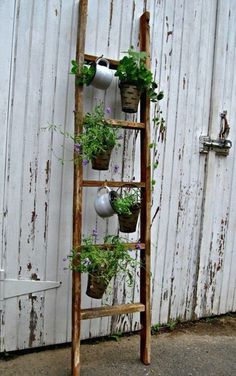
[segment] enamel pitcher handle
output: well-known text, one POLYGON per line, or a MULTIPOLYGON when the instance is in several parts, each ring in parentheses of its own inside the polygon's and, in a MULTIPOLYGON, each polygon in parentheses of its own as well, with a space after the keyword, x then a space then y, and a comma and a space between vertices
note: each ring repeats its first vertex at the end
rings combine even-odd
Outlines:
POLYGON ((110 63, 109 62, 108 60, 102 57, 100 59, 99 57, 96 61, 96 64, 99 64, 101 61, 105 63, 107 68, 109 68, 110 63))
POLYGON ((97 191, 98 194, 101 190, 106 189, 107 192, 111 192, 111 190, 108 186, 104 185, 104 186, 99 187, 97 191))

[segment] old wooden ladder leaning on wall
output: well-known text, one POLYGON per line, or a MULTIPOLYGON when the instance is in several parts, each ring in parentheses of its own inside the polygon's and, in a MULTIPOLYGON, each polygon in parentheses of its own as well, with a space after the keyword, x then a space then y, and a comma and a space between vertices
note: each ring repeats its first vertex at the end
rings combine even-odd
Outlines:
MULTIPOLYGON (((135 303, 111 306, 107 306, 89 309, 81 309, 81 277, 79 272, 73 272, 72 311, 72 375, 77 376, 80 374, 80 328, 81 320, 86 319, 91 319, 100 317, 140 312, 140 322, 141 326, 140 337, 140 358, 144 364, 150 364, 150 343, 151 329, 150 300, 150 216, 151 194, 150 151, 149 147, 150 141, 150 101, 144 93, 141 98, 140 117, 140 123, 117 120, 108 120, 112 125, 130 129, 140 130, 141 134, 141 156, 140 160, 141 176, 141 182, 135 184, 141 188, 142 205, 141 210, 140 231, 141 235, 140 258, 143 266, 140 271, 140 303, 135 303)), ((104 181, 83 180, 83 170, 82 165, 75 165, 74 170, 74 192, 73 215, 73 244, 74 248, 78 247, 81 243, 82 213, 82 191, 84 187, 96 187, 104 185, 104 181)), ((79 65, 86 61, 95 61, 97 57, 84 54, 88 0, 80 0, 79 11, 76 58, 79 65)), ((140 19, 140 51, 147 51, 147 57, 146 65, 150 68, 150 42, 149 19, 149 12, 145 12, 140 19)), ((75 94, 75 133, 82 132, 83 110, 83 88, 76 85, 75 94)), ((120 187, 125 183, 120 181, 105 182, 109 187, 120 187)), ((109 59, 111 68, 115 70, 119 62, 109 59)), ((134 249, 136 244, 129 244, 130 249, 134 249)))

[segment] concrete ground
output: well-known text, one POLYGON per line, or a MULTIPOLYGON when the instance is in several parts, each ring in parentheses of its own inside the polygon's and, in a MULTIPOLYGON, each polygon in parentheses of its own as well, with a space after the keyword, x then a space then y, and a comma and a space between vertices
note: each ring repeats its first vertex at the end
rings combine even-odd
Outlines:
MULTIPOLYGON (((139 335, 134 335, 122 337, 118 341, 106 340, 95 341, 81 345, 81 376, 236 376, 236 317, 226 317, 206 320, 197 323, 183 324, 171 331, 162 331, 152 336, 152 361, 150 366, 144 366, 139 360, 139 335)), ((8 360, 0 359, 0 376, 36 376, 40 375, 57 376, 70 376, 70 347, 43 351, 22 355, 9 356, 8 360)))

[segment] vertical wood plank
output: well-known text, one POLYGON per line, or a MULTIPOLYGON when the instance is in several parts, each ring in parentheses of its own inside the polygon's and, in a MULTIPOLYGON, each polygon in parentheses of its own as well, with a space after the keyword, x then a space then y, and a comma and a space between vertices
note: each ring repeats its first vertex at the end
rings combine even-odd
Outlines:
MULTIPOLYGON (((73 376, 80 376, 80 337, 81 315, 81 278, 80 273, 73 271, 72 294, 72 372, 73 376)), ((82 209, 82 187, 83 173, 82 164, 74 164, 74 182, 73 205, 73 247, 75 248, 81 243, 82 209)), ((87 18, 88 0, 80 0, 79 9, 79 16, 78 21, 79 23, 77 31, 77 44, 76 59, 79 65, 83 64, 84 58, 85 39, 87 18)), ((76 85, 75 92, 75 134, 82 132, 83 110, 83 87, 76 85)))
MULTIPOLYGON (((4 238, 5 258, 4 265, 7 278, 18 278, 18 274, 20 270, 19 260, 21 251, 19 244, 21 233, 22 188, 23 174, 24 141, 24 130, 26 119, 26 112, 28 97, 28 84, 29 65, 30 37, 30 32, 26 33, 25 30, 31 30, 32 22, 32 14, 33 4, 24 4, 17 1, 14 11, 14 27, 12 36, 11 75, 12 73, 10 94, 8 105, 9 110, 8 117, 8 137, 6 174, 7 176, 5 186, 6 191, 5 196, 4 238), (12 236, 12 229, 14 229, 14 236, 12 236)), ((6 302, 4 316, 11 319, 7 326, 5 324, 4 333, 5 341, 3 350, 8 346, 13 348, 17 348, 17 334, 19 329, 18 316, 18 298, 13 298, 6 302)), ((8 11, 8 5, 5 9, 8 11)))
MULTIPOLYGON (((140 295, 141 303, 145 304, 145 312, 140 313, 141 325, 142 325, 140 346, 141 358, 144 364, 150 364, 151 329, 150 297, 150 228, 151 220, 150 222, 151 200, 151 168, 150 151, 149 147, 150 141, 150 100, 144 92, 141 99, 140 120, 145 123, 145 130, 141 130, 141 180, 146 182, 146 188, 142 191, 141 230, 141 242, 145 242, 145 251, 141 253, 141 257, 142 267, 140 271, 140 295)), ((147 55, 146 64, 147 68, 150 68, 150 33, 149 22, 150 16, 149 12, 145 12, 140 19, 140 51, 146 51, 147 55)))

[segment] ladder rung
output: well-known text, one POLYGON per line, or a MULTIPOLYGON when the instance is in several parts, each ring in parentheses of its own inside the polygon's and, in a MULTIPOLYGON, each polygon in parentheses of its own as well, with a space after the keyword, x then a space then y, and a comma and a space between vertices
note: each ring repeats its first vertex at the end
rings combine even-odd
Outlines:
MULTIPOLYGON (((119 63, 119 61, 117 60, 112 59, 108 58, 105 58, 109 61, 110 65, 109 67, 110 69, 114 69, 116 70, 119 63)), ((84 60, 90 62, 94 62, 101 56, 96 56, 87 54, 84 54, 84 60)))
MULTIPOLYGON (((134 250, 139 249, 144 250, 145 248, 145 243, 141 243, 135 242, 137 243, 125 243, 126 248, 130 250, 134 250)), ((114 246, 115 245, 109 244, 104 243, 107 249, 112 249, 114 246)), ((103 248, 104 244, 96 244, 97 247, 102 248, 103 248)), ((78 249, 83 248, 83 244, 82 244, 77 247, 78 249)))
POLYGON ((145 129, 145 125, 144 123, 134 122, 122 120, 111 119, 107 119, 108 123, 114 126, 116 126, 129 129, 129 128, 134 129, 145 129))
POLYGON ((84 187, 98 187, 106 185, 110 187, 121 187, 125 185, 132 185, 132 184, 138 187, 139 188, 145 188, 146 185, 145 182, 130 182, 112 181, 105 181, 87 180, 83 180, 82 185, 84 187))
POLYGON ((108 316, 118 315, 123 314, 127 314, 137 312, 144 312, 145 310, 145 305, 140 303, 132 303, 130 304, 126 304, 110 306, 105 306, 86 309, 82 309, 81 312, 81 319, 90 319, 108 316))

